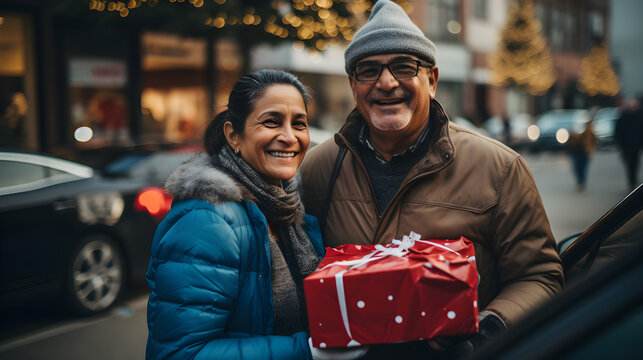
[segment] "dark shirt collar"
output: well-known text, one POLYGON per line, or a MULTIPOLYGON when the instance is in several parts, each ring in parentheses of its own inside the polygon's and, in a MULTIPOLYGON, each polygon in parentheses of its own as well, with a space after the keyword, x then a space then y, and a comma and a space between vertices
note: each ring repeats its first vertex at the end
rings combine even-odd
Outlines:
POLYGON ((430 121, 427 121, 426 125, 421 133, 414 143, 406 149, 400 153, 392 156, 391 161, 387 161, 377 152, 368 139, 369 131, 367 124, 364 122, 359 132, 358 137, 360 144, 374 153, 377 160, 384 164, 390 163, 396 159, 401 159, 411 155, 416 151, 420 144, 421 144, 427 139, 429 131, 430 126, 430 121))

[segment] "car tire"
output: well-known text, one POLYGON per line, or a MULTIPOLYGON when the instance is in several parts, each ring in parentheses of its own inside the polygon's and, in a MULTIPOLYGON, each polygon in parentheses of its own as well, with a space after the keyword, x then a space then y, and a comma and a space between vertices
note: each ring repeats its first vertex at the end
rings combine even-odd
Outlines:
POLYGON ((68 263, 67 280, 67 295, 71 309, 74 313, 85 315, 101 312, 111 307, 120 296, 124 287, 126 276, 125 259, 117 243, 108 236, 101 234, 93 234, 84 238, 76 247, 68 263))

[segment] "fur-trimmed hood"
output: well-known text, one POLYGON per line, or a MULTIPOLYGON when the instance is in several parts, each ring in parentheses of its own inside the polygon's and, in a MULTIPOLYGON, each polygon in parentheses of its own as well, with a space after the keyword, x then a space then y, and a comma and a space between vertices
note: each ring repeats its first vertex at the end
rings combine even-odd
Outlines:
POLYGON ((168 178, 165 184, 166 189, 170 195, 177 199, 202 199, 214 204, 230 201, 240 202, 243 199, 249 199, 249 192, 231 177, 227 174, 213 166, 212 159, 207 153, 199 153, 183 164, 176 168, 168 178))

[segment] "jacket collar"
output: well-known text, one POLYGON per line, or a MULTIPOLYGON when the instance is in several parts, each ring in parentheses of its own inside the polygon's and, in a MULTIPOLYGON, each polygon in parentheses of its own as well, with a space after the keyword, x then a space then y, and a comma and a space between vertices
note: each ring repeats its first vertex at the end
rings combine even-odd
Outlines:
POLYGON ((179 200, 188 199, 202 199, 214 204, 230 201, 240 202, 243 199, 248 199, 250 193, 231 177, 214 166, 211 157, 204 153, 200 153, 178 167, 168 178, 165 184, 166 189, 170 195, 179 200))
MULTIPOLYGON (((429 131, 429 124, 427 123, 419 136, 413 144, 398 154, 393 155, 391 160, 396 159, 403 158, 409 155, 414 153, 427 139, 429 131)), ((374 153, 377 160, 381 163, 390 163, 384 159, 383 159, 370 142, 368 138, 369 132, 368 126, 363 122, 358 136, 360 144, 374 153)))
MULTIPOLYGON (((428 139, 429 143, 428 149, 423 159, 414 168, 412 172, 426 170, 450 162, 455 155, 455 148, 449 134, 448 121, 448 117, 442 107, 437 100, 433 99, 430 104, 429 127, 428 139)), ((357 109, 354 109, 348 116, 346 121, 335 137, 335 142, 340 146, 348 147, 354 153, 359 143, 359 137, 360 131, 365 121, 357 109)))

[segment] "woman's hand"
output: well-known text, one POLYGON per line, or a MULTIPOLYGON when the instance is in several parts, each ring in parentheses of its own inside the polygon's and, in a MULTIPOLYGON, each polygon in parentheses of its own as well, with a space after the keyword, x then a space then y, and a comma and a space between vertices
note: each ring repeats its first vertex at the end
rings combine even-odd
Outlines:
POLYGON ((334 359, 339 360, 347 360, 358 359, 364 356, 367 352, 369 348, 368 346, 364 346, 341 348, 334 348, 322 349, 313 347, 311 338, 309 338, 309 344, 313 360, 330 360, 334 359))

